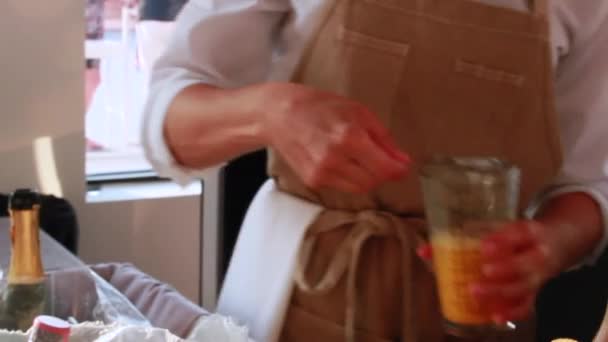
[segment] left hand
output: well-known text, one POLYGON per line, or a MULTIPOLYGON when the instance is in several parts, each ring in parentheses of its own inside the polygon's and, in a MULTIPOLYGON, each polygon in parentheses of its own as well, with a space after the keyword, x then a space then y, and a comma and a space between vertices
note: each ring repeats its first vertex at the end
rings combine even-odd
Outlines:
MULTIPOLYGON (((483 280, 475 284, 470 284, 470 290, 473 296, 481 303, 487 303, 493 319, 496 323, 503 323, 507 321, 515 321, 527 318, 533 309, 537 293, 546 281, 561 271, 561 254, 551 231, 548 226, 538 221, 516 221, 491 234, 482 241, 481 251, 482 255, 482 270, 483 280)), ((419 251, 419 255, 424 259, 430 259, 432 251, 429 246, 424 246, 419 251)))
POLYGON ((482 271, 483 279, 480 283, 471 285, 472 294, 481 302, 490 304, 493 320, 497 323, 502 323, 506 321, 524 319, 532 312, 537 294, 546 281, 561 271, 561 263, 560 251, 553 237, 555 233, 551 231, 549 227, 538 221, 516 221, 487 237, 482 243, 482 271))

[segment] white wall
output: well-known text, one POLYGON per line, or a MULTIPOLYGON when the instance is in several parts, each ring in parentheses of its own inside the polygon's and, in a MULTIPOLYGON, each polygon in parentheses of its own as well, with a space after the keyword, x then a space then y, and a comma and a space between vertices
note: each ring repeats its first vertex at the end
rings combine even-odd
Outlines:
MULTIPOLYGON (((82 74, 83 53, 77 42, 82 41, 84 20, 83 11, 84 1, 56 0, 45 2, 33 0, 3 0, 0 4, 0 102, 2 114, 0 124, 0 189, 5 191, 20 186, 39 186, 32 144, 37 137, 51 137, 57 163, 58 175, 63 179, 82 179, 84 163, 84 143, 82 134, 83 120, 83 78, 82 74)), ((84 182, 65 183, 63 188, 65 195, 76 202, 83 201, 84 182)))
POLYGON ((34 187, 46 192, 60 192, 74 204, 78 212, 81 229, 81 257, 87 262, 121 261, 133 263, 146 272, 173 285, 193 300, 198 300, 200 267, 199 198, 195 196, 181 198, 109 203, 85 204, 84 151, 84 82, 83 78, 84 0, 2 0, 0 7, 0 192, 9 192, 18 187, 34 187), (45 140, 39 140, 43 157, 36 163, 35 142, 38 137, 49 137, 50 144, 45 144, 45 140), (41 180, 40 173, 47 177, 41 180))

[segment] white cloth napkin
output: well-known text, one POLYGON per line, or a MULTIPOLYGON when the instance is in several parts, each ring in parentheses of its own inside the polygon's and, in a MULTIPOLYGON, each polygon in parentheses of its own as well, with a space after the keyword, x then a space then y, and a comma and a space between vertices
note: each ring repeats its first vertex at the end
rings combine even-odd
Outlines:
POLYGON ((277 190, 273 181, 268 181, 257 194, 247 214, 238 239, 219 300, 217 313, 233 317, 250 329, 250 337, 259 342, 269 342, 278 340, 289 300, 293 289, 293 275, 300 246, 307 228, 319 214, 323 208, 277 190))

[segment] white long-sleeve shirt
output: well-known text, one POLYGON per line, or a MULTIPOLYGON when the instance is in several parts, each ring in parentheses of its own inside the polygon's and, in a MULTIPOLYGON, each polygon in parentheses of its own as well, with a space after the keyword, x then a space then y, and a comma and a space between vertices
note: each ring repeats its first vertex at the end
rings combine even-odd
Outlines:
MULTIPOLYGON (((149 97, 144 114, 143 142, 148 158, 160 174, 172 178, 181 183, 197 178, 201 170, 187 169, 176 162, 166 144, 163 133, 163 124, 168 106, 176 95, 188 85, 203 83, 221 87, 238 87, 269 80, 289 80, 316 23, 317 13, 328 0, 190 0, 177 20, 175 35, 165 53, 156 64, 152 72, 149 97), (289 11, 295 14, 295 21, 282 20, 289 11)), ((583 191, 593 197, 602 207, 605 225, 608 230, 608 0, 553 0, 550 12, 554 68, 556 73, 556 102, 565 157, 563 168, 553 187, 544 195, 544 199, 563 193, 583 191)), ((490 4, 527 11, 527 0, 476 0, 490 4)), ((593 261, 602 253, 608 242, 607 230, 589 260, 593 261)))

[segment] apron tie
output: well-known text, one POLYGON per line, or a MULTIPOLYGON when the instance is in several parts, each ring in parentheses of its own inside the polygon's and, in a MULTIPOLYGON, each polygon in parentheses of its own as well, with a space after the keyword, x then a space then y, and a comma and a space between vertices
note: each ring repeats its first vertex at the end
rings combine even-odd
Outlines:
POLYGON ((327 293, 336 287, 342 277, 347 272, 346 289, 345 332, 346 341, 351 342, 355 341, 355 323, 357 307, 357 286, 356 282, 359 258, 364 245, 371 237, 396 237, 400 243, 402 260, 403 305, 402 312, 404 324, 403 339, 409 341, 413 341, 416 335, 414 331, 415 327, 411 304, 413 296, 413 285, 409 278, 411 271, 414 267, 414 257, 415 249, 422 240, 421 233, 426 225, 422 219, 405 218, 386 212, 368 210, 356 213, 344 211, 327 211, 322 215, 331 215, 332 224, 313 228, 304 239, 300 251, 294 276, 294 280, 299 289, 305 293, 319 295, 327 293), (311 256, 319 236, 324 233, 346 227, 350 227, 347 235, 337 248, 320 280, 312 285, 306 278, 306 270, 311 256))

